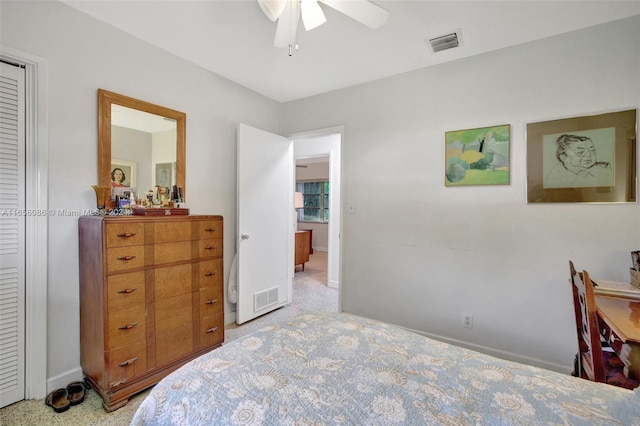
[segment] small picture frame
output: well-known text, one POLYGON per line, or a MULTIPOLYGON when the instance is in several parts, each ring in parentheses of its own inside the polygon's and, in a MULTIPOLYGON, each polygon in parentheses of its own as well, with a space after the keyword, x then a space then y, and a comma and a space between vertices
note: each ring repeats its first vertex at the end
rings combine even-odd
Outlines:
POLYGON ((635 271, 640 271, 640 251, 631 251, 632 265, 632 269, 637 270, 635 271))
POLYGON ((114 158, 111 162, 110 174, 111 186, 114 187, 136 187, 137 175, 137 163, 135 162, 114 158))
POLYGON ((173 184, 173 163, 156 163, 155 168, 155 185, 164 188, 171 188, 173 184))

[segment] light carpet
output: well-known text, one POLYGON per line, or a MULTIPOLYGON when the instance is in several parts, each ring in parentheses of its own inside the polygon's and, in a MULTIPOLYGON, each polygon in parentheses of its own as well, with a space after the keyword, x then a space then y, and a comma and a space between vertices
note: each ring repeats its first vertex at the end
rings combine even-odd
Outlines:
MULTIPOLYGON (((150 390, 146 390, 132 397, 127 405, 110 413, 105 412, 102 406, 102 400, 95 391, 89 390, 83 403, 77 405, 62 413, 55 413, 52 408, 47 406, 43 400, 25 400, 0 409, 0 425, 63 425, 67 426, 78 425, 100 425, 115 426, 128 425, 139 405, 150 390)), ((260 317, 241 325, 232 324, 225 326, 225 342, 231 341, 267 325, 287 320, 304 312, 317 311, 338 312, 338 290, 327 287, 327 252, 316 252, 310 256, 310 260, 305 266, 304 272, 298 265, 294 278, 292 303, 260 317)))

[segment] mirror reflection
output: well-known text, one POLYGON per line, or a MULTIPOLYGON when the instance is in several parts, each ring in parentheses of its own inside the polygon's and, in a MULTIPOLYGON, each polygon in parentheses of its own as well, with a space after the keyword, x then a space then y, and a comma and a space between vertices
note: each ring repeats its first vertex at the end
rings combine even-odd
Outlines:
POLYGON ((177 131, 176 120, 115 104, 111 105, 111 160, 110 175, 112 187, 131 187, 135 192, 145 191, 156 186, 170 188, 176 185, 176 141, 177 131))
POLYGON ((111 187, 114 192, 118 188, 132 188, 139 199, 157 186, 161 188, 168 188, 167 195, 175 188, 182 202, 185 197, 185 172, 186 168, 185 149, 186 114, 175 110, 99 89, 98 94, 99 126, 98 143, 98 167, 99 185, 111 187))

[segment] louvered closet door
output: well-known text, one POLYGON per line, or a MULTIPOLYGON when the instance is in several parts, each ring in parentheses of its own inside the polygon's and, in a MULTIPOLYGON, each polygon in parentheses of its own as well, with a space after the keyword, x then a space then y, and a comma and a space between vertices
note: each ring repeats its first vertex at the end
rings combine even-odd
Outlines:
POLYGON ((23 68, 0 62, 0 246, 0 408, 24 399, 25 385, 24 371, 25 357, 24 343, 25 327, 25 216, 28 212, 24 211, 25 205, 25 72, 23 68))

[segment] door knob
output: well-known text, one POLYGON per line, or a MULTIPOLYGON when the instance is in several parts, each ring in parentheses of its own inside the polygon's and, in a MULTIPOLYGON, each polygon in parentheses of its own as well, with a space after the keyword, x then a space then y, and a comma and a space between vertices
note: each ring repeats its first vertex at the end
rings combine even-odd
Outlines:
POLYGON ((247 234, 241 234, 241 238, 242 240, 246 240, 249 239, 249 235, 247 234))

